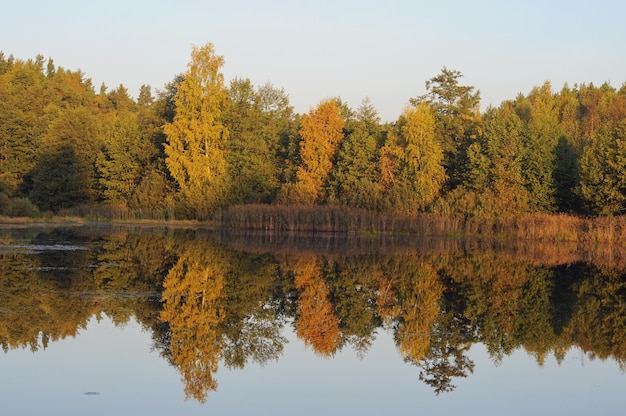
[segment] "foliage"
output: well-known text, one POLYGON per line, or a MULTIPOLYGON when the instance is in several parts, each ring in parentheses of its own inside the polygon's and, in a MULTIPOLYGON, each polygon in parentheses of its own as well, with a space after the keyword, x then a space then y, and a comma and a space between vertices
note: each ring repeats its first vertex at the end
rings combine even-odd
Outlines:
POLYGON ((355 119, 347 121, 345 129, 345 137, 340 146, 336 162, 331 172, 328 183, 327 198, 328 202, 357 208, 378 209, 381 201, 380 190, 378 186, 378 178, 379 174, 377 161, 382 132, 379 118, 376 111, 368 99, 365 99, 357 111, 355 119))
POLYGON ((580 192, 590 212, 597 215, 617 215, 626 213, 626 118, 613 128, 607 126, 601 129, 596 136, 583 151, 581 158, 581 175, 580 192))
MULTIPOLYGON (((526 186, 532 197, 531 201, 533 210, 544 212, 553 212, 556 208, 556 185, 554 180, 556 152, 559 139, 563 134, 558 121, 558 115, 555 98, 552 92, 550 83, 546 82, 541 88, 534 88, 526 99, 530 108, 528 123, 528 136, 524 144, 524 167, 523 172, 526 186)), ((515 104, 517 106, 524 106, 524 102, 515 104)))
POLYGON ((437 124, 437 139, 441 143, 444 153, 444 165, 448 179, 447 188, 452 189, 462 183, 465 175, 466 157, 466 149, 479 134, 480 130, 480 115, 479 111, 480 93, 472 86, 460 85, 460 80, 463 76, 460 71, 443 67, 440 74, 425 82, 427 94, 410 100, 411 104, 415 106, 421 103, 428 104, 434 112, 437 124))
POLYGON ((443 165, 443 153, 441 145, 435 137, 435 124, 430 108, 424 103, 420 103, 414 108, 407 108, 397 124, 397 128, 388 134, 387 140, 380 153, 380 177, 379 184, 381 188, 384 209, 409 213, 414 213, 424 209, 435 199, 443 185, 446 177, 443 165))
POLYGON ((339 98, 325 99, 305 114, 295 114, 285 91, 268 83, 256 87, 249 79, 233 78, 227 87, 221 71, 225 61, 210 44, 193 48, 186 73, 177 75, 153 95, 149 85, 142 85, 136 98, 122 85, 110 90, 103 83, 97 93, 83 72, 67 70, 40 56, 25 61, 0 53, 0 192, 11 198, 27 198, 42 211, 56 211, 82 206, 119 207, 128 218, 208 219, 220 208, 246 204, 287 204, 293 206, 331 205, 406 215, 429 211, 467 221, 504 221, 528 213, 561 213, 598 216, 619 215, 625 213, 624 140, 626 113, 626 87, 617 89, 608 84, 564 86, 556 93, 549 81, 481 113, 479 92, 474 86, 463 85, 461 72, 443 67, 440 73, 426 81, 426 94, 409 100, 411 104, 393 123, 382 123, 368 98, 355 111, 339 98))
POLYGON ((213 209, 223 203, 227 186, 225 150, 225 143, 228 137, 228 130, 223 126, 222 114, 227 98, 227 90, 224 84, 224 78, 220 70, 224 63, 224 58, 215 54, 213 45, 209 43, 202 47, 193 47, 192 52, 192 59, 182 81, 178 84, 175 97, 176 113, 172 122, 165 125, 164 130, 168 140, 165 149, 167 167, 180 188, 184 204, 198 217, 204 217, 213 209))
POLYGON ((311 205, 323 199, 322 189, 333 167, 339 147, 344 138, 343 129, 345 122, 338 100, 328 100, 320 103, 316 108, 311 110, 302 117, 300 131, 301 141, 299 146, 301 163, 297 170, 295 182, 286 185, 281 196, 283 202, 298 204, 311 205))
POLYGON ((224 123, 229 131, 229 138, 227 154, 228 168, 231 185, 228 198, 231 203, 270 203, 275 199, 280 187, 281 166, 280 153, 280 145, 281 135, 289 131, 293 111, 283 90, 279 90, 268 84, 255 89, 250 80, 235 79, 231 83, 227 108, 224 113, 224 123))

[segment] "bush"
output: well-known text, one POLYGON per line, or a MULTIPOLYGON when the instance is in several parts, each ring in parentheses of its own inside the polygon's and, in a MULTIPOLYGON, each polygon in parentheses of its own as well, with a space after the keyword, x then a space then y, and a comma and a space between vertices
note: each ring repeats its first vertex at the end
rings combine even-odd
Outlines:
POLYGON ((6 209, 9 205, 10 204, 10 200, 8 196, 5 193, 1 192, 0 193, 0 214, 4 214, 6 209))
MULTIPOLYGON (((29 199, 25 198, 14 198, 9 200, 2 210, 3 214, 12 217, 23 217, 36 218, 41 217, 41 213, 38 207, 32 203, 29 199)), ((0 208, 2 208, 2 203, 0 203, 0 208)))

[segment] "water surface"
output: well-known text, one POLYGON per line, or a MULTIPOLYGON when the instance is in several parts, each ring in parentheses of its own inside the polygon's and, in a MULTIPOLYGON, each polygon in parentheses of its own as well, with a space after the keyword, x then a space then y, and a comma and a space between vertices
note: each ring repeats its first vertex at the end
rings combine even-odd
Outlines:
POLYGON ((620 412, 626 403, 623 394, 626 347, 626 283, 622 266, 567 252, 493 246, 455 240, 421 240, 289 235, 239 236, 211 233, 205 230, 111 227, 39 228, 5 229, 0 232, 0 343, 5 351, 0 357, 0 399, 7 414, 174 414, 402 414, 411 413, 434 414, 592 414, 620 412))

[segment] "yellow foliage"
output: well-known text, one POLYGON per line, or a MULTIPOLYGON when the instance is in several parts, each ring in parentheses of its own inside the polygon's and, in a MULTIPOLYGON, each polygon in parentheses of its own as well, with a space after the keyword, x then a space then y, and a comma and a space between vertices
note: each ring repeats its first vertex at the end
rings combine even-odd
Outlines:
POLYGON ((217 389, 217 382, 214 377, 221 357, 221 345, 218 327, 225 317, 224 308, 224 276, 227 263, 213 252, 197 253, 191 251, 182 253, 177 264, 171 269, 164 282, 164 291, 162 296, 163 308, 161 319, 169 324, 171 335, 170 350, 172 362, 177 365, 185 385, 186 398, 193 398, 201 402, 205 401, 207 393, 217 389))
POLYGON ((183 79, 177 87, 177 92, 175 97, 176 115, 173 122, 165 125, 164 131, 168 138, 165 147, 167 168, 179 185, 183 196, 190 206, 198 207, 199 214, 203 214, 219 205, 224 193, 226 178, 226 161, 224 153, 225 143, 229 135, 222 122, 222 111, 227 99, 227 90, 224 84, 223 75, 219 72, 224 63, 223 57, 215 55, 213 45, 209 43, 202 48, 194 47, 192 51, 192 60, 189 64, 183 79))

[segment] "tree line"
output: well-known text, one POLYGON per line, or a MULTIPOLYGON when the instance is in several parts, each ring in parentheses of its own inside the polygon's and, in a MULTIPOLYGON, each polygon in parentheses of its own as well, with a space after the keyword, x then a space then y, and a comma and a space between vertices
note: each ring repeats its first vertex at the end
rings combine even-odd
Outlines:
POLYGON ((123 85, 111 90, 103 83, 98 92, 81 71, 66 70, 40 55, 25 61, 0 53, 0 215, 40 215, 45 212, 105 213, 115 210, 137 218, 210 218, 217 209, 238 205, 263 204, 294 206, 336 206, 405 214, 424 212, 488 220, 537 212, 597 216, 622 215, 626 209, 626 86, 582 84, 554 91, 549 81, 481 113, 479 90, 462 84, 462 73, 446 68, 425 83, 427 93, 413 98, 395 122, 383 122, 367 97, 355 110, 339 98, 324 99, 305 114, 296 114, 285 91, 270 84, 255 86, 249 79, 235 78, 227 84, 221 71, 225 61, 210 44, 193 48, 187 70, 154 93, 149 85, 143 85, 136 100, 123 85))

